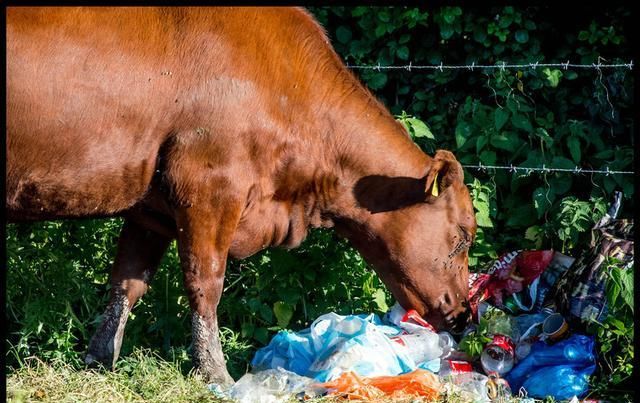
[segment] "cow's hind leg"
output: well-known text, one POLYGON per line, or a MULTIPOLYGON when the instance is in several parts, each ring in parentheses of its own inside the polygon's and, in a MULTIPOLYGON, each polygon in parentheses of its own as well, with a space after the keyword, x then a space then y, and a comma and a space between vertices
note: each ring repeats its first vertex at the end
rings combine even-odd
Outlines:
POLYGON ((85 361, 87 365, 101 363, 110 368, 114 367, 119 354, 128 314, 135 303, 146 291, 170 242, 171 238, 148 230, 127 218, 121 231, 118 243, 118 249, 111 275, 111 299, 104 313, 102 322, 91 339, 85 361))

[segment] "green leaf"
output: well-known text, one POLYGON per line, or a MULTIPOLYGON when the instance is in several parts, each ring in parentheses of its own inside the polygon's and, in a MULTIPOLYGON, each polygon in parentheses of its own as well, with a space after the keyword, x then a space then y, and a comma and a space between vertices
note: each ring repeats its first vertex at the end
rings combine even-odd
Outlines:
POLYGON ((512 123, 514 127, 524 130, 530 133, 530 132, 534 131, 530 121, 527 116, 522 114, 516 113, 514 113, 511 119, 511 123, 512 123))
POLYGON ((578 74, 574 71, 568 70, 570 71, 565 71, 564 76, 567 80, 573 80, 578 77, 578 74))
POLYGON ((557 156, 553 158, 552 162, 552 166, 555 168, 559 168, 568 169, 575 168, 575 164, 570 160, 564 157, 557 156))
POLYGON ((529 38, 529 36, 528 31, 524 30, 518 30, 517 32, 516 30, 515 37, 516 41, 520 43, 524 43, 528 42, 529 38))
POLYGON ((571 154, 572 158, 576 164, 579 164, 581 159, 581 147, 580 142, 578 137, 573 135, 568 137, 567 141, 567 145, 571 154))
POLYGON ((495 152, 490 150, 485 150, 480 153, 479 157, 483 164, 488 165, 494 165, 497 157, 495 152))
POLYGON ((426 124, 422 121, 416 118, 407 118, 406 120, 411 126, 413 128, 414 136, 418 138, 424 137, 435 140, 434 136, 426 124))
POLYGON ((376 74, 375 72, 367 82, 367 84, 371 89, 376 90, 381 89, 386 84, 387 80, 387 76, 386 74, 381 72, 377 72, 376 74))
POLYGON ((525 232, 525 239, 532 241, 535 243, 535 248, 537 249, 541 248, 543 239, 543 231, 541 227, 537 225, 533 225, 535 226, 530 226, 525 232))
POLYGON ((279 327, 283 328, 287 327, 293 315, 294 310, 291 305, 281 301, 279 301, 274 303, 273 307, 273 311, 276 317, 277 321, 279 327))
POLYGON ((346 44, 350 41, 352 37, 352 33, 351 30, 346 26, 342 25, 337 28, 336 32, 336 36, 337 40, 341 43, 346 44))
POLYGON ((554 198, 554 195, 551 189, 547 189, 540 187, 535 189, 532 195, 534 203, 534 206, 537 212, 537 217, 540 218, 544 215, 544 212, 548 210, 552 203, 554 198))
POLYGON ((549 180, 549 184, 552 189, 556 195, 562 195, 566 193, 571 188, 573 181, 571 175, 563 174, 557 174, 549 180))
POLYGON ((523 227, 528 227, 534 224, 536 220, 536 211, 531 204, 526 204, 512 209, 510 214, 505 225, 516 228, 523 227))
POLYGON ((495 129, 498 131, 501 130, 501 129, 508 120, 509 116, 509 112, 507 109, 503 108, 497 108, 494 112, 495 129))
POLYGON ((456 144, 457 148, 461 148, 466 142, 467 138, 471 136, 471 125, 467 122, 463 121, 459 121, 458 125, 456 126, 455 135, 456 144))
POLYGON ((509 137, 502 135, 492 135, 491 138, 491 145, 497 148, 512 152, 516 150, 518 142, 518 138, 509 137))
POLYGON ((481 227, 493 228, 493 223, 489 215, 489 207, 486 203, 481 203, 477 205, 476 220, 478 226, 481 227))
POLYGON ((453 35, 454 31, 453 27, 449 24, 443 24, 440 29, 440 32, 442 39, 446 40, 450 38, 453 35))
POLYGON ((241 336, 244 338, 249 338, 253 336, 255 329, 255 325, 252 323, 246 322, 241 325, 241 336))
POLYGON ((386 33, 386 25, 382 24, 378 24, 374 32, 376 38, 378 38, 382 36, 386 33))
POLYGON ((374 299, 373 301, 377 307, 379 311, 384 312, 388 311, 389 308, 386 302, 386 295, 384 289, 380 288, 378 288, 375 293, 374 295, 374 299))
POLYGON ((619 269, 621 278, 621 294, 625 302, 633 313, 634 309, 634 293, 633 272, 628 269, 619 269))
POLYGON ((403 60, 407 60, 409 57, 409 48, 406 46, 402 46, 397 49, 396 54, 398 57, 399 58, 403 60))
POLYGON ((560 79, 562 76, 562 72, 558 69, 551 70, 548 68, 546 68, 542 70, 542 71, 550 86, 554 88, 558 86, 560 79))
POLYGON ((256 328, 253 335, 254 339, 265 345, 267 344, 269 340, 268 333, 268 329, 265 327, 260 327, 256 328))
POLYGON ((481 135, 477 137, 476 144, 476 152, 479 153, 484 147, 488 142, 488 136, 485 136, 481 135))

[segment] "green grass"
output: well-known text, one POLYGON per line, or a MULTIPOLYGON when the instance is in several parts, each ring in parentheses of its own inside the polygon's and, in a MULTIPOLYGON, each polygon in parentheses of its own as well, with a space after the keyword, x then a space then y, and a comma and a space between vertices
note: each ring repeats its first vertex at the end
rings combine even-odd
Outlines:
POLYGON ((34 357, 25 360, 24 365, 7 377, 7 401, 12 402, 45 401, 68 402, 185 402, 192 401, 219 402, 200 379, 189 372, 186 376, 181 369, 181 360, 167 361, 148 350, 136 349, 131 355, 122 359, 115 371, 79 369, 58 359, 48 363, 34 357))
MULTIPOLYGON (((47 401, 55 402, 229 402, 218 398, 208 390, 205 383, 191 370, 184 369, 190 367, 188 358, 184 351, 173 355, 172 359, 166 360, 150 350, 137 348, 130 355, 120 359, 115 370, 111 371, 79 368, 62 360, 56 359, 46 362, 36 357, 31 357, 24 360, 21 367, 8 374, 7 381, 7 402, 17 402, 47 401)), ((441 397, 437 403, 464 403, 470 401, 453 392, 441 397)), ((377 401, 386 403, 421 402, 426 400, 413 398, 405 399, 391 399, 385 398, 377 401)), ((332 397, 324 397, 308 400, 309 403, 334 403, 342 400, 332 397)), ((518 399, 510 399, 511 403, 518 399)))

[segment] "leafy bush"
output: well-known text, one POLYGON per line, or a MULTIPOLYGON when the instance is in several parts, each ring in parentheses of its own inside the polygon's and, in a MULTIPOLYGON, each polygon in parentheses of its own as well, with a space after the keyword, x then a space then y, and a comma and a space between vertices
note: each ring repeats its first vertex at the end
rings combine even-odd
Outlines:
MULTIPOLYGON (((354 70, 401 120, 423 121, 430 136, 415 136, 416 142, 428 153, 439 147, 452 150, 463 164, 538 167, 632 170, 633 149, 632 98, 633 78, 628 69, 603 70, 553 69, 490 70, 477 68, 449 70, 354 70)), ((624 30, 630 22, 630 13, 621 6, 595 13, 572 14, 572 24, 566 25, 565 16, 546 7, 494 7, 480 8, 443 7, 430 9, 414 7, 347 7, 313 8, 315 14, 325 27, 337 51, 349 65, 397 65, 484 64, 552 62, 593 63, 628 63, 632 56, 624 30)), ((616 189, 624 191, 626 211, 632 212, 634 207, 634 189, 631 175, 574 175, 570 173, 529 173, 522 168, 515 173, 504 170, 482 172, 467 170, 467 183, 475 188, 475 201, 482 237, 471 252, 471 267, 482 268, 500 251, 515 248, 551 247, 568 252, 582 244, 592 216, 602 208, 616 189)))
POLYGON ((599 371, 594 383, 596 392, 606 392, 613 385, 617 388, 624 386, 631 389, 631 377, 633 372, 634 350, 634 305, 633 266, 625 267, 619 262, 614 259, 610 259, 605 270, 607 274, 606 293, 608 308, 608 313, 603 323, 594 322, 590 327, 590 331, 596 334, 597 340, 600 347, 598 357, 599 371))

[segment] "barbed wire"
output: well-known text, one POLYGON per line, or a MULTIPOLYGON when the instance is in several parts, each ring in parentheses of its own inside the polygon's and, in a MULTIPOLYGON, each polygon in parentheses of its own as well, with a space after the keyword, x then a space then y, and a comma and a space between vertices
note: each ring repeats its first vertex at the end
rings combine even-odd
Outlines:
POLYGON ((445 65, 442 63, 439 65, 414 65, 410 61, 408 65, 350 65, 346 62, 346 67, 353 69, 370 69, 379 71, 382 70, 404 70, 411 71, 412 69, 421 70, 427 69, 432 70, 440 70, 441 72, 445 69, 467 69, 471 71, 475 69, 498 69, 502 70, 509 69, 520 69, 529 68, 533 69, 549 67, 557 67, 566 70, 570 68, 592 69, 597 70, 605 68, 624 68, 633 69, 633 59, 628 63, 606 64, 601 63, 581 64, 572 63, 568 61, 564 63, 538 63, 540 62, 521 64, 508 64, 506 63, 489 65, 477 64, 474 62, 470 65, 445 65))
MULTIPOLYGON (((567 71, 569 68, 588 69, 593 69, 601 72, 601 69, 608 68, 624 68, 633 69, 633 59, 628 63, 602 64, 599 57, 598 63, 584 64, 571 63, 568 59, 565 63, 536 63, 516 64, 503 62, 500 64, 489 65, 477 64, 474 62, 470 65, 445 65, 442 63, 439 65, 413 65, 411 61, 406 65, 359 65, 350 65, 346 62, 346 67, 353 69, 370 69, 379 71, 384 70, 406 70, 410 72, 412 69, 421 70, 440 70, 441 72, 445 69, 467 69, 471 71, 475 69, 523 69, 528 68, 533 69, 549 67, 558 68, 562 68, 567 71)), ((544 165, 541 167, 517 167, 513 165, 506 166, 486 165, 479 163, 479 165, 461 165, 465 168, 474 169, 485 172, 490 169, 499 170, 507 170, 514 173, 520 171, 529 174, 533 172, 541 172, 545 173, 558 172, 566 172, 574 174, 602 174, 607 176, 612 175, 628 175, 636 173, 632 171, 624 171, 610 170, 608 166, 603 170, 586 169, 577 166, 573 169, 563 168, 549 168, 544 165)))
POLYGON ((481 171, 486 171, 490 169, 503 170, 508 170, 514 173, 521 171, 525 173, 538 172, 550 173, 553 172, 568 172, 574 174, 590 173, 593 174, 603 174, 607 176, 612 175, 627 175, 636 173, 631 171, 625 171, 611 170, 607 167, 603 170, 585 169, 577 166, 573 169, 569 168, 549 168, 544 165, 541 167, 519 167, 512 165, 507 166, 485 165, 481 163, 477 165, 468 165, 462 164, 462 167, 474 169, 481 171))

